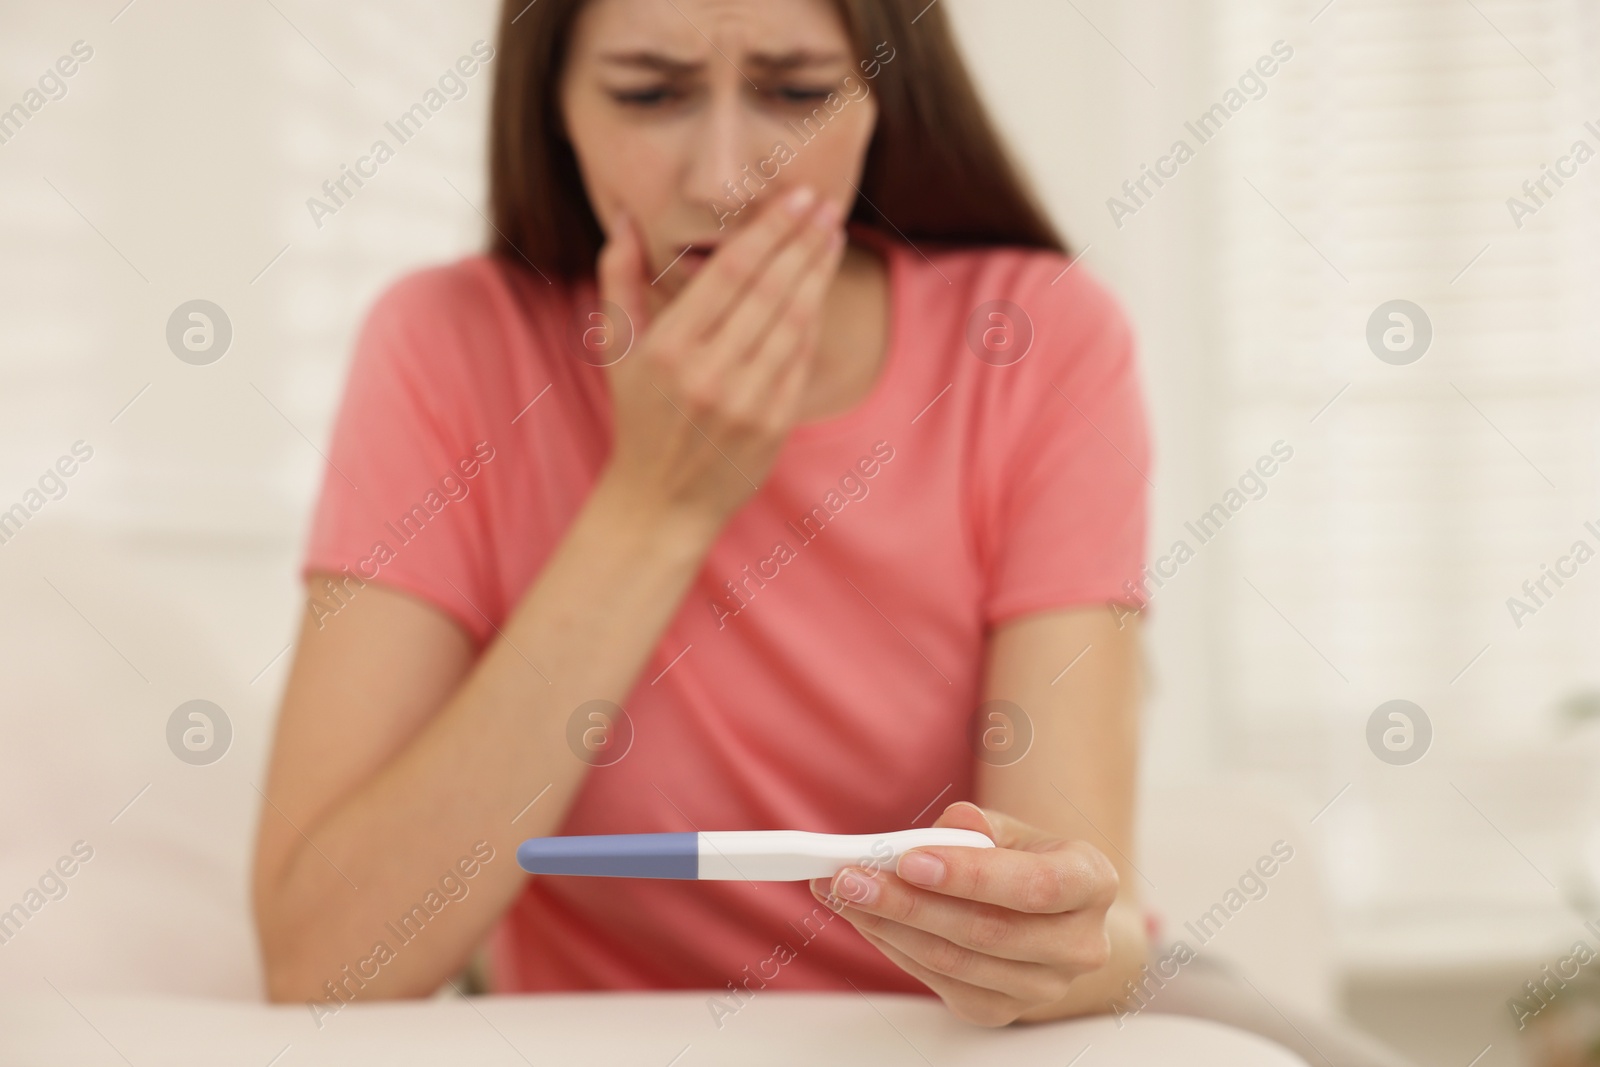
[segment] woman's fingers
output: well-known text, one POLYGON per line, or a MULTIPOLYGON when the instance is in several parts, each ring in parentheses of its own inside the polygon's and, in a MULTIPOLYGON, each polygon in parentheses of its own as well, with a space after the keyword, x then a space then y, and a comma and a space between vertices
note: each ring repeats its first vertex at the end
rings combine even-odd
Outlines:
POLYGON ((620 307, 630 319, 633 331, 642 331, 646 325, 647 310, 644 248, 630 216, 623 212, 616 217, 598 259, 597 274, 602 298, 620 307))
POLYGON ((830 888, 836 897, 847 902, 845 916, 863 915, 921 930, 950 944, 972 952, 1018 962, 1085 972, 1102 966, 1108 949, 1100 910, 1054 914, 1032 914, 924 891, 891 874, 849 869, 837 876, 830 888))
POLYGON ((799 187, 769 207, 755 221, 722 244, 661 315, 661 326, 675 340, 700 340, 710 335, 745 295, 752 281, 781 247, 801 233, 817 197, 809 187, 799 187))
MULTIPOLYGON (((915 885, 950 896, 979 901, 1022 912, 1053 913, 1089 908, 1108 908, 1118 895, 1119 875, 1104 854, 1086 842, 1054 839, 1020 823, 962 804, 966 808, 986 816, 996 848, 931 847, 916 849, 901 856, 896 872, 915 885)), ((955 818, 934 825, 966 825, 967 812, 946 811, 955 818)))
POLYGON ((1078 977, 1102 969, 1112 957, 1105 915, 1116 897, 1116 871, 1098 850, 1082 842, 1063 840, 1026 824, 963 802, 949 807, 935 825, 983 831, 995 841, 996 848, 923 848, 902 854, 895 873, 849 867, 830 880, 814 880, 812 893, 842 915, 885 955, 939 994, 959 1016, 989 1025, 1007 1024, 1034 1007, 1060 1002, 1078 977))
POLYGON ((932 825, 936 827, 969 829, 984 833, 1000 848, 1037 851, 1053 847, 1061 842, 1060 838, 1002 812, 982 808, 969 801, 959 801, 948 805, 932 825))
POLYGON ((743 297, 731 310, 711 339, 708 355, 696 365, 696 372, 715 379, 745 363, 787 311, 796 308, 798 291, 813 274, 827 252, 832 235, 841 232, 842 210, 834 201, 823 202, 807 216, 807 224, 798 227, 750 282, 743 297))
POLYGON ((735 369, 731 403, 740 410, 766 404, 787 420, 805 382, 820 330, 822 305, 837 270, 845 243, 843 232, 835 228, 823 240, 822 248, 807 264, 790 299, 776 310, 753 355, 735 369))
POLYGON ((1002 959, 969 949, 922 930, 869 915, 846 915, 858 930, 889 945, 910 960, 936 975, 982 989, 992 990, 1027 1004, 1053 1002, 1065 996, 1071 979, 1065 972, 1039 964, 1002 959))
POLYGON ((790 426, 809 371, 809 360, 792 358, 795 350, 811 348, 791 335, 817 336, 822 296, 838 262, 830 247, 830 234, 841 232, 842 211, 836 206, 820 209, 815 192, 803 189, 769 201, 750 223, 724 241, 707 263, 663 308, 650 298, 644 243, 626 220, 617 221, 598 268, 602 293, 636 320, 648 312, 654 318, 636 339, 637 356, 610 369, 616 436, 609 470, 634 492, 657 495, 676 504, 707 509, 721 521, 733 513, 769 473, 790 426), (779 367, 763 379, 744 374, 779 322, 788 324, 770 362, 779 367))
POLYGON ((904 971, 920 981, 941 998, 957 1017, 978 1025, 994 1027, 1007 1025, 1016 1020, 1026 1009, 1026 1005, 1013 998, 995 990, 972 985, 939 973, 918 962, 880 937, 863 930, 864 938, 904 971))

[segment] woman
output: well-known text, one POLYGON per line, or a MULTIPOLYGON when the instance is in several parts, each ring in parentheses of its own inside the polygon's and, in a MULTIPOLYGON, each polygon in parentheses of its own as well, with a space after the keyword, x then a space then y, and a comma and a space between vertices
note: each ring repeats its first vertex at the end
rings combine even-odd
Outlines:
POLYGON ((1113 1010, 1148 959, 1131 844, 1137 741, 1137 616, 1149 456, 1130 332, 1116 303, 1066 251, 1002 152, 960 63, 940 7, 896 0, 546 0, 508 5, 500 26, 491 145, 494 252, 404 278, 373 308, 359 341, 304 570, 312 596, 283 707, 256 852, 255 905, 271 996, 321 1004, 432 992, 489 937, 496 990, 707 988, 719 1023, 760 988, 933 991, 960 1017, 988 1026, 1113 1010), (511 859, 518 840, 537 835, 761 828, 867 833, 928 823, 988 832, 998 849, 925 848, 891 869, 849 869, 828 885, 529 879, 511 859))

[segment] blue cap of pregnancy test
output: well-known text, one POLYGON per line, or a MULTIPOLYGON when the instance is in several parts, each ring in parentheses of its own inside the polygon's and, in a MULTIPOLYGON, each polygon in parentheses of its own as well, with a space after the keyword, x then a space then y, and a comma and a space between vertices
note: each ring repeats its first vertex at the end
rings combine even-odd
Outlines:
POLYGON ((530 838, 519 845, 516 856, 519 867, 528 872, 538 874, 697 880, 699 873, 699 834, 695 832, 530 838))

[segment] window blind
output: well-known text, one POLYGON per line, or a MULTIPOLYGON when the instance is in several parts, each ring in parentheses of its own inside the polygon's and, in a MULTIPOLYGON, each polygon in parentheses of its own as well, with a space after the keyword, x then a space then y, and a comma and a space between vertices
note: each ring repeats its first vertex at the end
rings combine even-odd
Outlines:
POLYGON ((1204 637, 1218 666, 1208 702, 1236 765, 1306 773, 1328 795, 1351 788, 1327 813, 1335 868, 1346 902, 1474 895, 1545 901, 1578 890, 1571 828, 1593 797, 1569 786, 1593 774, 1559 755, 1573 731, 1571 710, 1591 703, 1600 679, 1600 561, 1573 558, 1579 541, 1600 554, 1596 457, 1599 157, 1579 165, 1576 142, 1600 154, 1596 7, 1562 0, 1336 0, 1328 5, 1222 0, 1208 50, 1217 86, 1230 85, 1249 58, 1281 37, 1295 49, 1264 101, 1215 136, 1207 248, 1219 410, 1211 414, 1224 484, 1281 438, 1296 451, 1265 497, 1216 539, 1224 569, 1213 589, 1219 624, 1204 637), (1369 753, 1365 725, 1377 706, 1394 698, 1415 701, 1432 722, 1432 752, 1411 767, 1390 766, 1369 753), (1367 339, 1373 312, 1398 299, 1422 308, 1433 337, 1420 359, 1386 361, 1367 339), (1466 847, 1483 846, 1480 860, 1463 862, 1466 847), (1546 167, 1569 172, 1557 186, 1546 167))

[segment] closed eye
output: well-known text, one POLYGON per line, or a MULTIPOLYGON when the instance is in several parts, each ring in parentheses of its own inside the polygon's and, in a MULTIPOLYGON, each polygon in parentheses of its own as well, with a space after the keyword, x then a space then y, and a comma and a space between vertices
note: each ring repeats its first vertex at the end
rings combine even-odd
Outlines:
POLYGON ((643 89, 611 91, 611 95, 615 101, 627 107, 652 108, 681 99, 683 95, 680 91, 665 87, 653 87, 643 89))
POLYGON ((834 90, 830 87, 817 88, 783 87, 769 92, 783 103, 800 104, 817 103, 827 98, 834 90))
MULTIPOLYGON (((669 86, 651 86, 639 88, 610 90, 609 94, 615 102, 625 107, 647 110, 684 101, 689 95, 686 90, 669 86)), ((781 86, 763 90, 763 95, 780 106, 813 106, 827 99, 834 91, 833 87, 781 86)))

